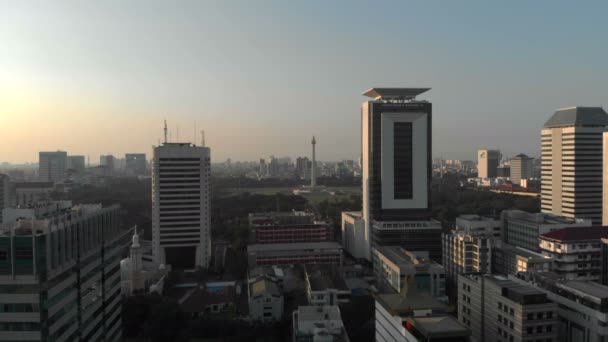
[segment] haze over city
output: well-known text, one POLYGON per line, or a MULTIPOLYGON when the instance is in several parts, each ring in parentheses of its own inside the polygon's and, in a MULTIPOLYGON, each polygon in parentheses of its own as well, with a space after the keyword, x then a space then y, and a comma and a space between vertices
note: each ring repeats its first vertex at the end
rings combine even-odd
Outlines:
POLYGON ((302 2, 180 2, 180 6, 160 1, 98 2, 0 2, 0 125, 1 129, 0 162, 36 162, 39 151, 59 149, 90 156, 96 162, 101 153, 150 152, 162 135, 162 120, 167 119, 173 140, 192 141, 201 141, 195 130, 206 129, 208 145, 213 146, 213 160, 253 160, 270 155, 287 156, 308 155, 310 135, 318 136, 318 160, 358 159, 360 152, 360 105, 365 99, 359 94, 373 86, 417 86, 433 88, 423 98, 433 102, 433 155, 474 160, 478 147, 500 148, 506 157, 521 153, 539 156, 539 129, 557 108, 580 105, 597 106, 606 105, 608 70, 606 36, 606 2, 584 3, 546 1, 497 3, 475 2, 375 3, 359 1, 337 2, 314 1, 302 2))

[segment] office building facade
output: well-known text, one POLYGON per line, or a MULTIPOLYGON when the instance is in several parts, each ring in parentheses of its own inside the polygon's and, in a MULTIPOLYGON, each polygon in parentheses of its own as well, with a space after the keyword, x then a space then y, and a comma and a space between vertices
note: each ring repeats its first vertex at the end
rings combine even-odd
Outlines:
POLYGON ((146 155, 143 153, 127 153, 125 156, 125 168, 128 173, 134 175, 143 175, 147 173, 147 164, 146 155))
POLYGON ((541 132, 541 212, 573 218, 590 218, 596 225, 602 223, 602 200, 603 132, 608 124, 608 114, 600 107, 572 107, 558 110, 545 124, 541 132))
POLYGON ((557 304, 551 301, 544 292, 540 291, 529 285, 523 285, 501 276, 485 275, 458 275, 458 320, 470 328, 475 341, 510 342, 522 342, 533 341, 554 342, 558 341, 558 329, 557 304))
POLYGON ((120 341, 122 332, 121 313, 121 296, 120 260, 128 245, 132 230, 120 228, 118 206, 103 207, 90 204, 64 208, 44 217, 22 220, 3 225, 0 237, 0 304, 2 311, 0 318, 0 340, 5 341, 120 341))
POLYGON ((55 182, 60 181, 64 179, 68 161, 67 156, 67 152, 59 151, 55 152, 39 152, 39 180, 47 182, 55 182))
POLYGON ((75 155, 73 156, 68 156, 67 159, 67 169, 78 174, 82 174, 85 170, 86 169, 85 160, 85 156, 79 155, 75 155))
POLYGON ((400 245, 410 250, 428 250, 433 258, 439 258, 441 253, 440 240, 440 226, 429 224, 431 213, 430 183, 432 174, 431 144, 432 120, 432 103, 415 100, 416 96, 426 92, 430 88, 372 88, 363 94, 374 99, 363 103, 362 107, 363 217, 366 227, 365 231, 366 259, 371 261, 371 250, 376 245, 400 245))
POLYGON ((154 148, 152 168, 152 228, 153 254, 157 263, 164 264, 170 264, 175 269, 191 269, 197 266, 208 267, 211 254, 210 197, 210 148, 187 143, 165 143, 154 148))
POLYGON ((501 157, 500 151, 494 150, 483 149, 478 151, 478 163, 477 167, 478 171, 478 178, 497 178, 497 169, 499 165, 501 157))
POLYGON ((534 173, 533 162, 533 158, 529 157, 524 154, 520 154, 510 159, 510 176, 511 180, 514 185, 520 185, 520 181, 529 179, 534 177, 534 173))

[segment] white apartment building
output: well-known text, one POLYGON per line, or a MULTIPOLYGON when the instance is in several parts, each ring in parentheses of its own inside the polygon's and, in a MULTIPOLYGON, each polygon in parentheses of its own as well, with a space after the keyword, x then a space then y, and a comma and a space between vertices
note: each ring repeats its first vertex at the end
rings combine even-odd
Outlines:
POLYGON ((208 267, 211 254, 210 197, 210 148, 187 143, 165 143, 154 148, 152 166, 152 222, 153 254, 157 262, 161 264, 170 264, 175 269, 192 269, 197 266, 208 267))
POLYGON ((596 226, 602 222, 602 199, 603 133, 608 125, 608 114, 600 107, 572 107, 558 110, 545 124, 541 132, 541 212, 572 218, 590 218, 596 226))

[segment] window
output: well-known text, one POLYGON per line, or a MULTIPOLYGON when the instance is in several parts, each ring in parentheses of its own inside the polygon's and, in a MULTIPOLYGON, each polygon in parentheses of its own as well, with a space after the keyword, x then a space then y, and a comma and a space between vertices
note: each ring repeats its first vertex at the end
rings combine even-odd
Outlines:
POLYGON ((527 327, 526 329, 526 333, 529 334, 533 334, 533 327, 527 327))
POLYGON ((553 312, 547 312, 547 318, 550 319, 552 318, 553 314, 553 312))
POLYGON ((552 332, 552 325, 547 325, 546 328, 547 333, 548 332, 552 332))
POLYGON ((18 259, 31 259, 33 255, 32 247, 30 246, 23 246, 21 247, 16 247, 15 252, 15 257, 18 259))
POLYGON ((537 319, 542 319, 544 318, 544 314, 542 312, 538 312, 540 313, 537 313, 537 319))
POLYGON ((536 332, 538 333, 542 333, 543 331, 543 326, 537 326, 536 328, 536 332))
POLYGON ((533 319, 533 315, 532 313, 528 313, 527 316, 527 320, 533 320, 534 318, 533 319))
POLYGON ((512 316, 514 316, 514 309, 512 308, 509 309, 509 314, 512 316))
POLYGON ((513 321, 511 321, 509 322, 509 326, 512 330, 514 328, 514 324, 513 321))
POLYGON ((5 249, 0 249, 0 261, 7 261, 8 259, 8 251, 5 249))

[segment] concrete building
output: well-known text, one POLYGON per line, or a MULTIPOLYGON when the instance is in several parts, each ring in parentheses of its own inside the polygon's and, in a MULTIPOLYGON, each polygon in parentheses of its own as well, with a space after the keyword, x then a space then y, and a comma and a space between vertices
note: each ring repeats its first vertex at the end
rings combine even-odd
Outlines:
POLYGON ((342 235, 341 242, 345 250, 355 259, 362 259, 366 258, 365 229, 365 224, 362 218, 361 212, 342 212, 342 230, 341 228, 342 235))
POLYGON ((375 296, 375 342, 404 342, 437 341, 468 342, 471 334, 469 329, 449 314, 449 308, 427 294, 413 292, 406 294, 379 294, 375 296))
POLYGON ((125 168, 128 173, 134 175, 143 175, 147 174, 147 164, 146 155, 143 153, 127 153, 125 156, 125 168))
POLYGON ((339 305, 347 303, 351 301, 351 291, 347 286, 343 278, 339 272, 337 264, 313 264, 305 266, 305 278, 307 298, 310 305, 320 306, 333 305, 339 305))
POLYGON ((309 242, 305 243, 260 244, 247 245, 248 261, 249 267, 268 265, 310 264, 321 263, 342 264, 342 246, 335 242, 309 242))
MULTIPOLYGON (((555 273, 530 273, 519 276, 524 279, 512 276, 508 277, 512 281, 534 287, 538 290, 544 292, 550 300, 558 304, 557 313, 559 320, 559 341, 576 342, 580 341, 601 342, 608 340, 608 286, 588 281, 571 281, 565 280, 555 273)), ((533 319, 544 319, 539 317, 532 316, 533 319)))
POLYGON ((206 268, 209 264, 211 253, 210 200, 210 148, 187 143, 166 143, 154 147, 152 169, 152 230, 153 254, 158 264, 170 264, 175 269, 192 268, 199 266, 206 268))
MULTIPOLYGON (((511 166, 507 165, 501 165, 497 167, 497 171, 496 176, 498 178, 510 178, 511 176, 511 166)), ((513 184, 515 184, 514 181, 513 184)))
POLYGON ((513 184, 516 185, 520 185, 520 181, 529 179, 534 177, 534 172, 533 161, 534 159, 524 154, 519 154, 510 160, 510 167, 511 173, 510 177, 513 184))
POLYGON ((608 131, 603 133, 603 138, 602 142, 603 146, 603 157, 602 155, 603 163, 603 168, 602 203, 603 203, 602 208, 602 225, 608 226, 608 131))
POLYGON ((587 218, 592 220, 594 225, 602 224, 602 158, 603 132, 608 124, 608 114, 600 107, 572 107, 558 110, 545 124, 541 132, 541 156, 542 160, 541 175, 541 212, 572 218, 587 218))
POLYGON ((534 251, 508 244, 502 241, 497 241, 493 249, 492 258, 492 267, 489 273, 504 275, 516 274, 520 272, 548 272, 553 270, 553 258, 534 251))
POLYGON ((100 160, 99 164, 100 166, 104 166, 111 172, 112 172, 118 168, 118 162, 116 158, 112 155, 100 155, 100 160))
POLYGON ((553 342, 558 341, 558 329, 557 304, 551 301, 545 293, 531 286, 518 283, 502 276, 484 275, 458 275, 458 320, 470 328, 475 341, 500 342, 549 341, 553 342))
POLYGON ((14 197, 14 203, 11 205, 18 207, 26 207, 32 205, 39 202, 43 202, 49 200, 51 192, 54 190, 54 186, 53 182, 16 182, 13 187, 15 192, 14 197))
POLYGON ((501 159, 501 155, 500 151, 496 150, 480 149, 482 150, 478 150, 478 162, 477 166, 478 172, 478 177, 483 179, 486 178, 497 178, 497 169, 499 165, 501 159))
POLYGON ((456 218, 456 228, 448 233, 442 234, 443 254, 443 265, 445 269, 447 279, 454 285, 457 281, 457 275, 461 274, 478 273, 490 273, 492 268, 492 255, 494 247, 501 236, 501 221, 490 217, 484 217, 477 215, 462 215, 456 218))
POLYGON ((281 223, 281 220, 276 220, 269 216, 268 218, 260 218, 259 216, 255 219, 250 219, 250 242, 260 244, 285 243, 312 242, 321 242, 333 240, 333 233, 332 228, 328 223, 315 221, 308 223, 281 223))
POLYGON ((430 260, 428 252, 415 251, 415 252, 408 251, 398 246, 378 246, 373 251, 373 269, 379 283, 387 286, 397 293, 404 291, 411 291, 412 285, 416 289, 418 293, 427 293, 438 300, 447 302, 445 278, 445 271, 443 266, 430 260))
POLYGON ((544 234, 539 237, 542 254, 553 258, 554 262, 554 271, 563 278, 569 280, 578 280, 601 281, 601 266, 602 238, 608 238, 608 227, 588 227, 586 228, 566 228, 544 234))
POLYGON ((119 341, 122 333, 121 314, 122 309, 121 300, 120 260, 128 245, 132 230, 122 229, 119 220, 119 209, 117 205, 104 208, 99 205, 90 204, 70 207, 52 215, 23 220, 2 225, 0 232, 0 304, 2 311, 0 318, 0 341, 92 341, 96 340, 119 341))
POLYGON ((568 217, 561 217, 550 214, 540 213, 530 213, 519 210, 506 210, 501 213, 502 229, 502 241, 516 247, 521 247, 536 252, 540 252, 538 237, 543 234, 566 227, 591 227, 592 221, 588 219, 575 219, 568 217))
POLYGON ((601 265, 602 268, 601 273, 601 279, 602 277, 601 283, 605 285, 608 285, 608 238, 604 239, 605 238, 601 239, 602 244, 601 246, 602 250, 601 255, 601 260, 602 258, 601 265))
POLYGON ((54 182, 63 180, 65 176, 65 172, 67 168, 67 152, 59 151, 55 152, 39 152, 39 180, 46 182, 54 182))
POLYGON ((431 222, 431 207, 430 184, 432 176, 432 119, 432 104, 427 101, 415 100, 417 96, 431 88, 373 88, 362 94, 374 99, 362 104, 362 168, 363 196, 362 214, 365 225, 365 258, 371 261, 372 247, 386 245, 399 245, 413 251, 418 250, 429 251, 432 258, 439 260, 441 253, 440 239, 441 227, 439 223, 431 222))
POLYGON ((292 320, 293 330, 293 342, 311 342, 322 341, 348 342, 349 339, 343 324, 339 307, 337 306, 299 306, 297 310, 293 312, 292 320))
POLYGON ((3 221, 2 213, 3 209, 11 206, 10 200, 11 194, 11 184, 10 180, 8 176, 0 173, 0 225, 3 221))
POLYGON ((253 320, 260 321, 279 321, 282 319, 283 313, 284 298, 281 290, 277 283, 265 277, 257 277, 259 278, 249 280, 248 287, 249 315, 253 320))
POLYGON ((76 173, 80 174, 84 173, 86 168, 85 161, 85 156, 79 155, 72 155, 67 157, 67 169, 71 170, 76 173))

